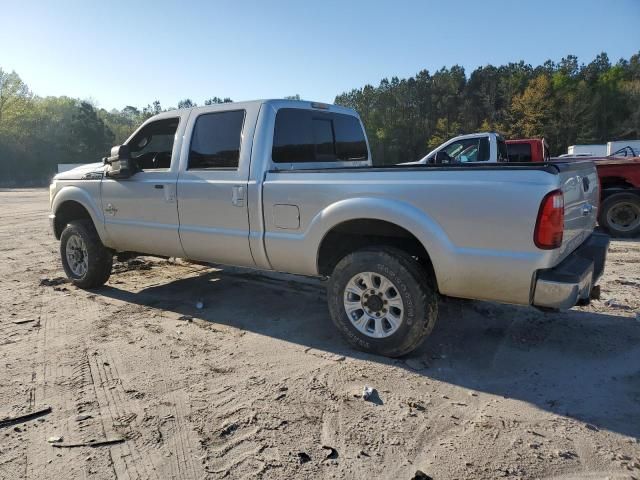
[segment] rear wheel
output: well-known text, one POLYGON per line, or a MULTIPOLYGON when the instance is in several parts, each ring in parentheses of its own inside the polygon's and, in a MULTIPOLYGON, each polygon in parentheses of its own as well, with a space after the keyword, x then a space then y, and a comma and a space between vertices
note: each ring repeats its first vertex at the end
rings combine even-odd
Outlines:
POLYGON ((601 210, 599 214, 599 222, 601 226, 608 230, 611 235, 621 237, 633 237, 640 234, 640 195, 634 193, 622 192, 608 196, 602 203, 601 210))
POLYGON ((420 265, 417 261, 403 251, 389 247, 363 249, 348 255, 338 262, 329 281, 328 290, 329 310, 334 323, 350 344, 358 349, 390 357, 397 357, 408 353, 417 348, 432 330, 437 319, 438 298, 433 279, 420 265))
POLYGON ((109 278, 112 267, 112 254, 102 243, 94 227, 93 223, 89 220, 77 220, 69 223, 62 232, 60 240, 60 251, 63 267, 68 278, 77 286, 81 288, 94 288, 103 285, 109 278))

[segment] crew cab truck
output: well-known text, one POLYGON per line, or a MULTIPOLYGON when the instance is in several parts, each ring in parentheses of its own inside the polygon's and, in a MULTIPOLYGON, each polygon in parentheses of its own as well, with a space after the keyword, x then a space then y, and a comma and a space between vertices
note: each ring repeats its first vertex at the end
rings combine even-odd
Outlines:
POLYGON ((328 278, 328 309, 333 322, 354 347, 387 356, 401 356, 416 348, 434 327, 438 313, 438 295, 488 300, 547 308, 566 308, 589 300, 591 290, 603 272, 608 238, 593 232, 597 213, 598 183, 593 163, 453 165, 373 167, 368 145, 359 116, 348 108, 294 100, 269 100, 207 106, 162 113, 147 120, 123 145, 115 147, 106 161, 57 174, 50 187, 52 229, 60 244, 61 261, 68 278, 80 288, 97 288, 108 280, 114 253, 125 252, 176 257, 328 278))

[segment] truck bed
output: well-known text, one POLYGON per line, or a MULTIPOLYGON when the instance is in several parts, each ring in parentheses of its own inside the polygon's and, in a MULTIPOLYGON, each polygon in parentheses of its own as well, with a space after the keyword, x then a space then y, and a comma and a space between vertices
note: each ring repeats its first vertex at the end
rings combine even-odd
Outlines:
POLYGON ((352 218, 369 218, 387 221, 414 232, 431 256, 441 292, 453 296, 527 304, 535 270, 559 264, 592 233, 595 223, 595 211, 585 216, 581 209, 589 202, 595 204, 597 199, 597 179, 592 162, 534 163, 419 165, 269 170, 263 184, 264 245, 273 269, 311 275, 317 274, 315 257, 308 255, 323 240, 320 233, 352 218), (558 188, 565 192, 565 232, 562 246, 554 250, 541 250, 533 244, 533 235, 542 197, 558 188), (278 227, 291 222, 292 218, 282 218, 286 209, 297 213, 296 229, 278 227), (588 199, 582 191, 583 185, 588 185, 588 199))

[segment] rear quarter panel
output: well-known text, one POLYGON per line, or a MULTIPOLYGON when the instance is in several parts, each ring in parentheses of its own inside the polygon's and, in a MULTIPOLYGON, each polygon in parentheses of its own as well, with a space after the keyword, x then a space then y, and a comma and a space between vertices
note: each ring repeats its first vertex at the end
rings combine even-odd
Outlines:
POLYGON ((553 265, 558 261, 557 252, 538 250, 533 243, 533 232, 541 199, 548 192, 558 187, 558 176, 539 170, 434 170, 417 169, 379 171, 280 172, 268 173, 263 186, 265 249, 273 269, 309 275, 317 275, 317 252, 323 238, 333 227, 345 221, 362 218, 379 219, 394 223, 412 232, 422 243, 431 257, 441 294, 452 296, 528 304, 534 271, 553 265), (274 222, 275 205, 297 205, 301 219, 297 229, 280 229, 274 222))

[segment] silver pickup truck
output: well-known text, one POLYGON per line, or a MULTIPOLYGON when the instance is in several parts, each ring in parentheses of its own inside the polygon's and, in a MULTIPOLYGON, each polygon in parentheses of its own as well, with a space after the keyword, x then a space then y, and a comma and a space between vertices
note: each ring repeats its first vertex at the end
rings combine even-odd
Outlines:
POLYGON ((162 113, 147 120, 123 145, 115 147, 103 163, 80 167, 57 175, 50 186, 51 224, 59 243, 64 270, 73 283, 82 288, 98 287, 108 280, 115 252, 175 257, 328 278, 328 305, 334 323, 354 347, 388 356, 400 356, 416 348, 435 326, 439 295, 494 301, 556 309, 587 301, 604 267, 609 238, 593 232, 597 214, 599 186, 595 168, 591 162, 520 164, 473 164, 372 167, 371 156, 360 119, 352 109, 302 101, 270 100, 207 106, 162 113))

